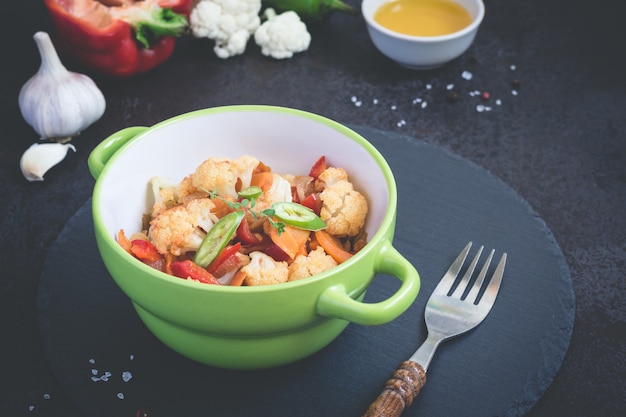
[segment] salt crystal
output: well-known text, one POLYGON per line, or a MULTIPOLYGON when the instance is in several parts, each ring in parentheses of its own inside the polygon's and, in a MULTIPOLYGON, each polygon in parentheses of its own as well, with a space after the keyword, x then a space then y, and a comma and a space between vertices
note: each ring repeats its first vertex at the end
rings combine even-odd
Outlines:
POLYGON ((423 109, 427 107, 427 102, 425 101, 421 103, 421 108, 423 109))
POLYGON ((132 375, 131 372, 127 371, 124 371, 122 374, 122 379, 124 382, 128 382, 132 379, 132 375))
POLYGON ((358 101, 354 102, 354 103, 356 107, 360 107, 362 104, 362 102, 361 101, 358 101))
POLYGON ((513 96, 517 96, 518 95, 518 91, 516 90, 512 90, 511 93, 513 96))
POLYGON ((421 103, 422 101, 422 99, 420 98, 416 98, 413 100, 413 104, 421 103))
POLYGON ((351 100, 354 104, 357 100, 357 97, 356 96, 352 96, 351 99, 351 100))
POLYGON ((49 400, 51 397, 51 395, 47 393, 43 395, 43 398, 47 400, 49 400))
POLYGON ((92 375, 96 375, 98 374, 98 370, 96 369, 92 369, 91 371, 92 375))
POLYGON ((374 98, 373 100, 373 104, 376 104, 374 105, 378 104, 378 99, 374 98))
POLYGON ((101 379, 95 376, 92 376, 91 379, 92 381, 96 382, 100 380, 101 379))
POLYGON ((510 65, 510 69, 511 71, 515 71, 516 70, 516 66, 517 65, 514 64, 510 65))
POLYGON ((135 355, 133 354, 131 354, 129 358, 132 362, 135 358, 135 355))
POLYGON ((432 90, 432 85, 431 84, 427 84, 426 87, 426 89, 430 90, 431 88, 432 90))
POLYGON ((31 404, 28 408, 29 411, 33 411, 35 408, 36 407, 32 405, 31 404))
POLYGON ((454 84, 448 84, 446 87, 447 90, 452 90, 454 88, 454 84))
POLYGON ((395 105, 393 105, 389 108, 392 110, 396 110, 397 108, 397 106, 395 105))
POLYGON ((476 106, 476 111, 479 112, 484 112, 485 110, 485 106, 481 104, 480 104, 476 106))
POLYGON ((495 102, 498 106, 502 104, 502 101, 499 99, 498 98, 495 102))
POLYGON ((125 398, 123 393, 122 392, 118 392, 120 393, 117 393, 117 397, 118 399, 123 400, 125 398))
POLYGON ((473 74, 471 72, 467 71, 463 71, 461 75, 463 79, 467 80, 471 80, 473 78, 473 74))
POLYGON ((91 364, 95 364, 95 360, 93 359, 89 359, 89 363, 91 364))

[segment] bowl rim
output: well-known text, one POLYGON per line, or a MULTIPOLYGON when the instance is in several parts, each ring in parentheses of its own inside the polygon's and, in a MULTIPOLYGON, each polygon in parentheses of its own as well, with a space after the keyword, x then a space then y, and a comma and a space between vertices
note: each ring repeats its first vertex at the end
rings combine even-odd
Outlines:
MULTIPOLYGON (((383 26, 376 21, 373 15, 379 7, 373 8, 372 14, 366 12, 366 6, 377 0, 363 0, 361 6, 361 13, 369 26, 386 35, 400 40, 411 41, 416 41, 422 43, 435 43, 460 38, 476 30, 484 18, 485 12, 485 6, 483 0, 476 0, 478 7, 478 12, 476 16, 469 25, 457 31, 448 34, 435 36, 423 36, 409 35, 394 31, 383 26)), ((395 0, 383 0, 380 4, 391 2, 395 0)))
POLYGON ((132 264, 155 279, 173 285, 197 289, 202 291, 232 293, 236 292, 245 293, 255 293, 272 292, 295 287, 310 285, 324 279, 330 275, 347 268, 374 250, 374 244, 385 239, 385 230, 394 226, 397 208, 397 186, 391 168, 379 150, 359 133, 340 123, 324 116, 302 110, 280 106, 266 105, 225 105, 196 110, 180 114, 164 120, 149 127, 135 136, 122 146, 112 155, 96 180, 92 194, 92 217, 94 224, 94 231, 98 245, 103 244, 112 249, 115 254, 120 256, 122 261, 132 264), (103 218, 100 212, 103 208, 98 205, 103 181, 114 160, 127 148, 140 141, 154 131, 186 119, 225 112, 272 112, 285 113, 313 120, 335 130, 365 149, 380 168, 388 188, 388 200, 387 209, 374 235, 369 237, 365 246, 356 254, 348 260, 328 270, 309 278, 272 285, 238 287, 223 285, 210 285, 190 280, 181 279, 155 269, 141 262, 125 251, 117 242, 114 236, 108 233, 103 218))

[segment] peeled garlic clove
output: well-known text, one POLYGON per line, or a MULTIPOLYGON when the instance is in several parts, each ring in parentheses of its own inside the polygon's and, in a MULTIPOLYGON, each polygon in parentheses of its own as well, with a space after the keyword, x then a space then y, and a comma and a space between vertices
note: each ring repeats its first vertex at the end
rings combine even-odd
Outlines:
POLYGON ((20 161, 20 168, 25 178, 29 181, 43 181, 45 173, 63 160, 66 156, 69 149, 76 151, 75 147, 71 144, 51 143, 46 143, 42 144, 34 143, 23 154, 20 161))
POLYGON ((91 78, 86 75, 68 71, 61 62, 48 33, 44 32, 37 32, 33 37, 37 45, 41 58, 41 64, 38 72, 27 81, 20 90, 18 102, 23 117, 43 139, 50 139, 60 141, 66 141, 78 134, 100 118, 104 113, 106 105, 105 99, 102 93, 91 78))

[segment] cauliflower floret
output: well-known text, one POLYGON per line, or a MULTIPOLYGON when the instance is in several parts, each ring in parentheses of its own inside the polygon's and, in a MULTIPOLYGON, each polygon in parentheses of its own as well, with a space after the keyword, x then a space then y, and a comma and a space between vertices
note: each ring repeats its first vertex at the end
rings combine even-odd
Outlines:
POLYGON ((211 211, 215 208, 213 201, 208 198, 193 199, 187 205, 181 205, 165 210, 150 222, 149 237, 152 242, 160 253, 165 254, 170 253, 177 256, 187 252, 197 250, 200 244, 208 231, 218 219, 211 211))
POLYGON ((301 255, 296 257, 294 261, 289 266, 289 281, 294 281, 312 276, 323 272, 337 265, 337 262, 331 257, 325 253, 324 249, 319 245, 316 250, 312 251, 306 256, 301 255))
POLYGON ((244 53, 249 39, 260 25, 259 13, 261 8, 261 0, 200 0, 192 10, 190 14, 190 26, 193 36, 200 38, 207 38, 215 40, 214 52, 220 58, 224 59, 244 53))
POLYGON ((237 186, 240 190, 249 187, 253 171, 258 166, 259 162, 256 158, 244 155, 234 160, 223 158, 210 158, 202 163, 191 176, 191 184, 197 190, 205 190, 209 192, 216 191, 219 196, 237 198, 237 186))
POLYGON ((320 198, 323 204, 321 209, 320 216, 327 224, 327 231, 331 234, 338 237, 354 236, 358 234, 364 224, 368 209, 368 205, 364 196, 354 189, 353 185, 348 179, 347 173, 341 168, 329 167, 320 174, 316 183, 316 187, 322 190, 320 194, 320 198))
POLYGON ((246 284, 251 286, 260 285, 266 285, 287 282, 289 274, 289 270, 286 262, 282 262, 276 261, 271 257, 262 252, 256 251, 249 254, 251 260, 249 264, 241 268, 241 270, 246 276, 245 280, 246 284))
POLYGON ((291 58, 294 53, 301 52, 307 50, 311 41, 311 36, 307 29, 306 25, 301 20, 297 13, 293 11, 286 11, 279 15, 271 8, 267 8, 265 12, 266 21, 258 27, 254 33, 254 38, 257 45, 261 47, 263 55, 279 59, 291 58))
POLYGON ((272 173, 272 185, 257 199, 254 207, 256 211, 261 211, 270 207, 273 202, 291 202, 293 198, 292 199, 291 183, 283 177, 275 173, 272 173))
POLYGON ((154 177, 149 180, 152 189, 154 201, 151 212, 151 218, 155 218, 164 211, 178 204, 179 194, 178 186, 167 179, 162 177, 154 177))

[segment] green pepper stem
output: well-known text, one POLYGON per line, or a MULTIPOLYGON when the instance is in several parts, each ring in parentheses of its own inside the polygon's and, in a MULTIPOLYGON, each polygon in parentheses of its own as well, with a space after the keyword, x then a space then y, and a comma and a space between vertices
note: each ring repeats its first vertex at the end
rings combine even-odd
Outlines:
POLYGON ((165 36, 179 36, 183 34, 187 28, 189 23, 185 15, 176 13, 170 8, 135 6, 116 11, 114 16, 130 24, 134 30, 136 39, 143 47, 150 48, 156 41, 165 36))

